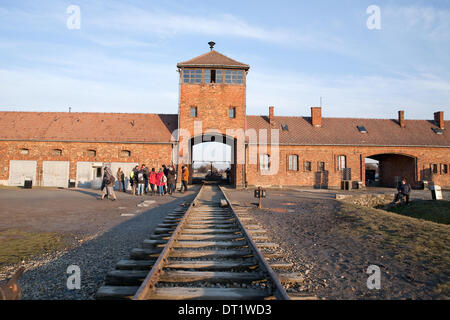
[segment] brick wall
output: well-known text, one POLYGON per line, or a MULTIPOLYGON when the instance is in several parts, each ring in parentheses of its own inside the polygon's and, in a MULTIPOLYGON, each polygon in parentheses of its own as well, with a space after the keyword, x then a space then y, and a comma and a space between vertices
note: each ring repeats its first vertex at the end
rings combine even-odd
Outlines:
MULTIPOLYGON (((315 146, 280 146, 279 169, 276 175, 262 175, 259 166, 259 155, 257 164, 247 164, 247 181, 249 185, 274 186, 317 186, 321 184, 330 188, 341 188, 342 172, 337 170, 336 159, 338 155, 345 155, 347 160, 347 167, 352 169, 352 181, 365 181, 365 158, 379 154, 400 154, 407 155, 414 158, 394 157, 382 159, 385 164, 385 175, 390 176, 397 175, 411 177, 410 181, 419 188, 421 180, 428 180, 445 187, 450 187, 450 173, 445 174, 440 170, 438 174, 433 174, 431 178, 425 175, 429 172, 430 164, 437 163, 440 169, 442 163, 450 166, 450 153, 448 148, 368 147, 315 146), (288 171, 288 155, 298 155, 298 171, 288 171), (318 173, 318 162, 325 162, 325 172, 318 173), (304 171, 304 161, 311 161, 311 171, 304 171)), ((271 154, 270 147, 266 153, 271 154)), ((249 150, 246 155, 249 157, 249 150)))
POLYGON ((104 143, 48 142, 1 141, 0 144, 0 180, 4 181, 9 179, 9 160, 37 160, 37 184, 39 184, 42 178, 42 170, 43 161, 70 161, 70 179, 76 179, 76 174, 77 162, 124 162, 145 164, 150 168, 154 167, 156 168, 172 163, 172 144, 136 144, 104 143), (126 157, 120 156, 123 150, 131 151, 131 157, 126 157), (56 156, 52 154, 54 149, 58 149, 62 150, 62 156, 56 156), (29 155, 21 155, 20 150, 24 148, 29 149, 29 155), (88 150, 96 150, 96 156, 92 157, 88 156, 88 150))

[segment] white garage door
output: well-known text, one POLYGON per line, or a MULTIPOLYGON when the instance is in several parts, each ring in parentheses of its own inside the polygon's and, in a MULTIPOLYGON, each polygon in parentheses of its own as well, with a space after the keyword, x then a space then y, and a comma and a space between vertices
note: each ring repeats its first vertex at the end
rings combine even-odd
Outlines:
POLYGON ((60 187, 67 188, 69 179, 69 161, 43 161, 43 186, 50 187, 60 187))
POLYGON ((25 178, 31 178, 34 186, 36 182, 36 171, 37 163, 36 161, 18 160, 10 160, 9 180, 8 184, 11 186, 23 186, 25 178))

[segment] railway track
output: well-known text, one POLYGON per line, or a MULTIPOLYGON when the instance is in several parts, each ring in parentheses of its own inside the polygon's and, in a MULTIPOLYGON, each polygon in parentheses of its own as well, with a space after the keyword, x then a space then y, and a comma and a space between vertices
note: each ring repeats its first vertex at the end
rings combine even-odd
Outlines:
POLYGON ((276 274, 273 269, 289 268, 291 264, 273 261, 281 256, 275 252, 277 244, 269 243, 264 231, 256 225, 248 224, 244 227, 243 220, 250 220, 245 214, 237 212, 221 188, 216 185, 203 185, 194 200, 187 209, 180 208, 169 214, 148 239, 144 240, 141 248, 133 249, 128 260, 122 260, 118 262, 115 269, 107 274, 104 286, 100 287, 96 295, 97 299, 171 300, 190 299, 231 300, 290 299, 280 282, 284 281, 295 281, 295 277, 291 277, 287 274, 276 274))

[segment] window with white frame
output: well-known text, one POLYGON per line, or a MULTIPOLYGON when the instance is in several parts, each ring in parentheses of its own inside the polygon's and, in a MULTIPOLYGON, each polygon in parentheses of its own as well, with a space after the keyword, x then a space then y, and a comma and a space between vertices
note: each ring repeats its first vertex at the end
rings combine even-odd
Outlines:
POLYGON ((260 154, 260 171, 268 171, 270 168, 270 155, 268 154, 260 154))
POLYGON ((288 170, 291 171, 298 171, 298 155, 289 155, 288 160, 288 170))
POLYGON ((342 155, 338 156, 337 157, 337 170, 341 170, 346 169, 347 166, 346 161, 346 156, 342 155))

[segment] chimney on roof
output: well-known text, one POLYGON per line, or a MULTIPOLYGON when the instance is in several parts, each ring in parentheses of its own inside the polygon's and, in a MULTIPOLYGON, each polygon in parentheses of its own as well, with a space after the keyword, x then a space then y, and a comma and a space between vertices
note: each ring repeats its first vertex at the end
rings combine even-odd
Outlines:
POLYGON ((322 125, 322 108, 320 107, 311 107, 311 122, 314 127, 321 127, 322 125))
POLYGON ((434 113, 434 119, 435 123, 440 129, 444 129, 444 113, 443 111, 439 111, 434 113))
POLYGON ((273 125, 274 121, 274 106, 269 106, 269 124, 272 125, 273 125))
POLYGON ((401 111, 398 111, 398 122, 401 128, 405 128, 406 127, 405 120, 405 112, 403 110, 399 110, 401 111))

